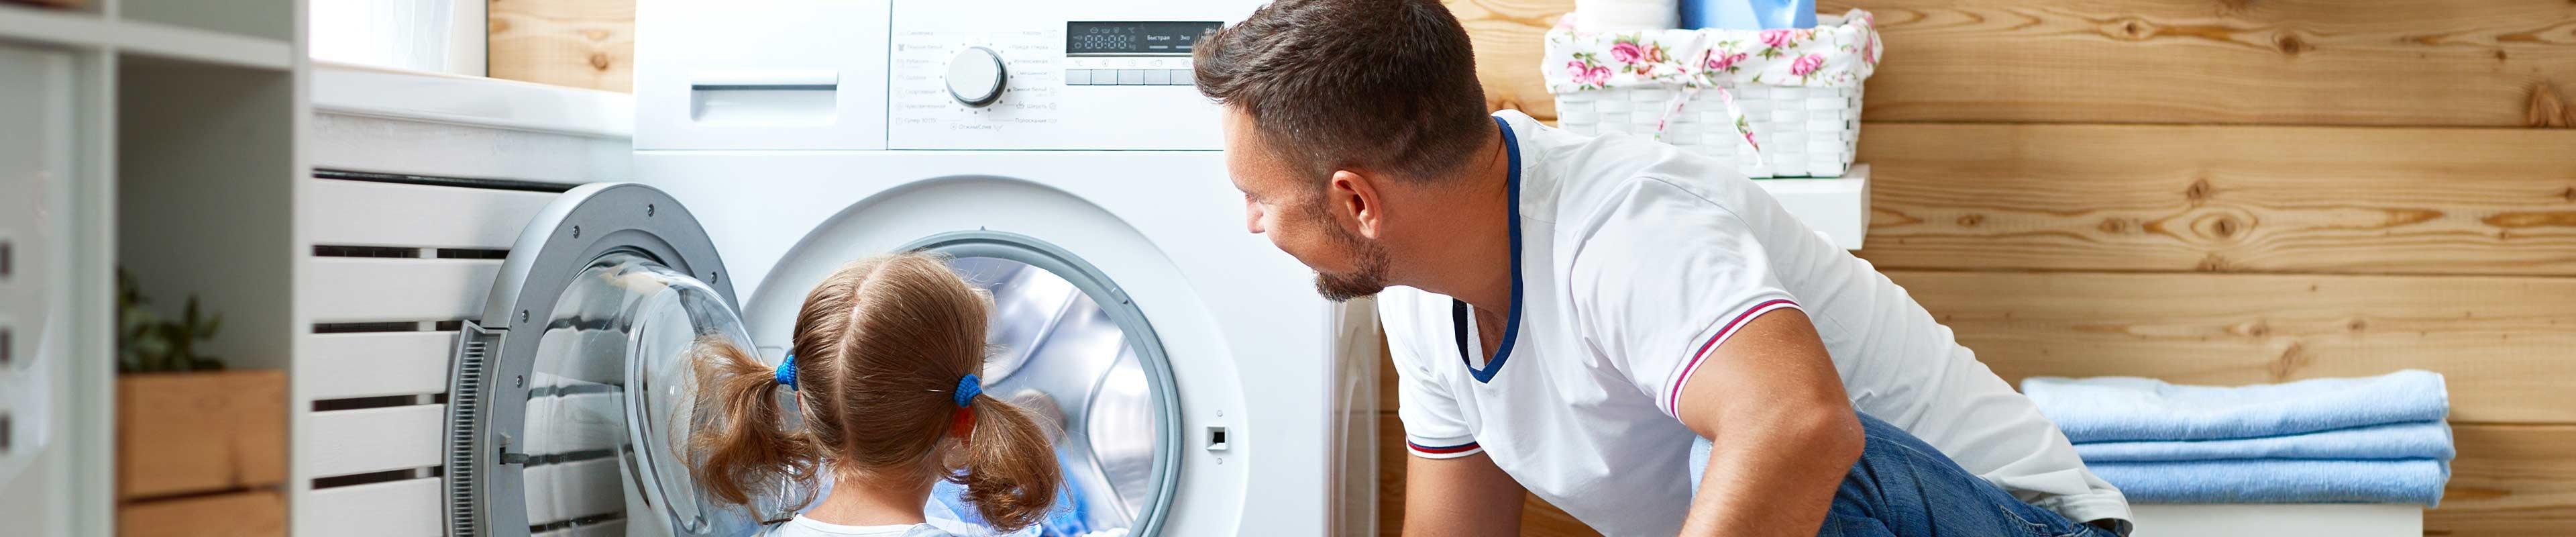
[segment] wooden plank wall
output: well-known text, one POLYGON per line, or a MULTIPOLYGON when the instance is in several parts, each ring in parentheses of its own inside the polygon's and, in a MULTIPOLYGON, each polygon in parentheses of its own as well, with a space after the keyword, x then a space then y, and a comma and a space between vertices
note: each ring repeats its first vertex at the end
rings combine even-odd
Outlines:
POLYGON ((488 73, 490 77, 621 92, 632 92, 635 0, 488 0, 488 73))
MULTIPOLYGON (((2443 506, 2427 514, 2427 535, 2534 535, 2563 533, 2576 516, 2576 359, 2576 131, 2564 95, 2576 90, 2576 1, 2541 0, 1824 0, 1826 14, 1857 7, 1875 12, 1888 46, 1882 69, 1868 84, 1859 159, 1875 165, 1874 214, 1864 256, 1906 287, 2009 381, 2035 375, 2148 375, 2195 383, 2255 383, 2422 368, 2449 376, 2460 455, 2443 506)), ((1490 105, 1552 118, 1553 107, 1535 72, 1541 35, 1572 0, 1453 0, 1450 4, 1474 37, 1490 105)), ((1390 384, 1382 402, 1383 534, 1400 527, 1403 455, 1390 384)), ((1590 531, 1534 498, 1523 525, 1530 535, 1586 535, 1590 531)))

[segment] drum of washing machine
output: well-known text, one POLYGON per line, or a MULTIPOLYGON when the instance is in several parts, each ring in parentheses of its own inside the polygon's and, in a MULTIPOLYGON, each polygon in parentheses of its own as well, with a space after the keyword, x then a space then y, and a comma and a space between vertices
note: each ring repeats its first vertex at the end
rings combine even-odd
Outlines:
MULTIPOLYGON (((1175 404, 1157 342, 1139 340, 1152 334, 1131 334, 1128 325, 1142 321, 1134 305, 1120 301, 1105 306, 1083 287, 1100 289, 1106 282, 1078 285, 1067 276, 1020 260, 966 255, 952 260, 952 267, 992 296, 988 340, 992 351, 982 373, 987 393, 1032 410, 1048 431, 1065 481, 1056 507, 1033 532, 1042 535, 1121 535, 1137 529, 1169 500, 1172 425, 1166 421, 1175 404)), ((973 509, 958 501, 958 487, 944 483, 934 490, 934 516, 943 509, 972 524, 973 509)), ((1078 273, 1073 278, 1097 277, 1078 273)))
MULTIPOLYGON (((612 253, 591 263, 561 297, 534 356, 525 420, 525 500, 532 532, 541 534, 744 535, 796 508, 776 504, 742 509, 705 499, 688 472, 687 436, 695 416, 690 347, 701 337, 719 338, 753 349, 740 317, 705 285, 639 255, 612 253)), ((1056 508, 1026 535, 1122 535, 1142 528, 1169 499, 1172 474, 1171 387, 1155 342, 1134 339, 1118 317, 1141 318, 1131 303, 1105 306, 1067 276, 1020 261, 993 257, 960 257, 951 266, 993 297, 987 336, 992 348, 983 372, 986 393, 1032 410, 1049 434, 1065 480, 1056 508)), ((966 536, 984 532, 972 506, 962 504, 959 485, 941 482, 925 510, 934 523, 966 536)))

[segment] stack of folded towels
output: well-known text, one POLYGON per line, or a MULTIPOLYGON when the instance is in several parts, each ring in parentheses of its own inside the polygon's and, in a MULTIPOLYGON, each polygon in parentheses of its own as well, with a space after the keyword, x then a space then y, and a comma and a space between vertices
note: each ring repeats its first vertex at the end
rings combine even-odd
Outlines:
POLYGON ((2378 377, 2310 380, 2283 384, 2236 387, 2180 386, 2151 379, 2128 377, 2077 379, 2038 377, 2025 380, 2021 389, 2065 432, 2088 467, 2139 503, 2414 503, 2430 506, 2438 504, 2455 452, 2447 423, 2447 394, 2443 378, 2437 373, 2409 370, 2378 377))

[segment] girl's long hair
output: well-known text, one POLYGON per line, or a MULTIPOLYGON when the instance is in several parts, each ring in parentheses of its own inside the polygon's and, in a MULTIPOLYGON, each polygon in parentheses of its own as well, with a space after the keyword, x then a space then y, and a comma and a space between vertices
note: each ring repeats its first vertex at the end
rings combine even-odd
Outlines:
POLYGON ((966 500, 995 528, 1010 532, 1037 522, 1053 503, 1061 480, 1049 438, 1028 411, 993 397, 978 395, 962 408, 954 398, 962 377, 979 371, 985 357, 988 298, 949 269, 944 258, 926 254, 897 254, 858 260, 842 267, 808 293, 792 336, 800 429, 791 429, 772 368, 727 340, 703 337, 693 351, 701 424, 691 438, 695 476, 716 501, 745 506, 770 496, 800 502, 812 494, 817 472, 828 468, 915 486, 944 478, 967 486, 966 500), (958 412, 972 412, 969 431, 954 430, 958 412))

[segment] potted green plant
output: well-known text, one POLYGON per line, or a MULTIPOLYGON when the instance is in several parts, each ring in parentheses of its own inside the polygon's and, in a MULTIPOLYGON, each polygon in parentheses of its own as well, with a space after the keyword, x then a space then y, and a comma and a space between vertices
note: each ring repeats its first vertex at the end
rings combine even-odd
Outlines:
POLYGON ((224 366, 218 358, 197 353, 196 342, 214 339, 221 326, 221 316, 202 314, 198 298, 190 296, 179 319, 164 320, 152 309, 131 274, 120 270, 117 276, 119 372, 124 374, 221 370, 224 366))

